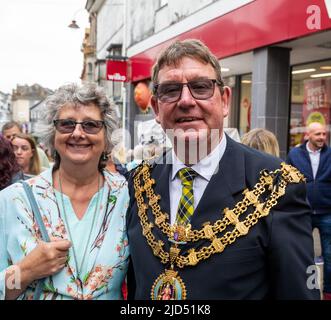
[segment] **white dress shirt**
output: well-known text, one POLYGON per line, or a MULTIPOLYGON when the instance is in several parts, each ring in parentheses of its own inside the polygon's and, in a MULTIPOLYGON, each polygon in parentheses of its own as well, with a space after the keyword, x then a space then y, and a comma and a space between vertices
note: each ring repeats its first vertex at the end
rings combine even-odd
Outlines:
MULTIPOLYGON (((211 178, 218 168, 219 163, 225 151, 227 142, 226 141, 226 136, 224 133, 220 142, 211 153, 196 164, 192 165, 191 167, 197 174, 193 182, 194 208, 195 210, 198 205, 199 201, 200 201, 205 190, 211 178)), ((170 210, 170 220, 172 225, 176 220, 177 211, 182 192, 182 188, 181 181, 177 174, 179 170, 186 167, 184 163, 178 159, 172 148, 172 169, 170 173, 169 182, 170 210)))
POLYGON ((309 154, 314 179, 315 179, 317 171, 319 166, 320 158, 321 149, 319 149, 315 151, 310 149, 308 145, 309 143, 310 142, 306 143, 306 148, 309 154))

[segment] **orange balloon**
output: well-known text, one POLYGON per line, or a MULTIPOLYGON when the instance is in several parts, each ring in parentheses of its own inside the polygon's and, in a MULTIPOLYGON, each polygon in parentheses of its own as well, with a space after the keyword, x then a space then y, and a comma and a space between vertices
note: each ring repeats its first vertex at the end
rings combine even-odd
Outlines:
POLYGON ((152 95, 150 90, 147 85, 143 82, 139 82, 136 86, 134 90, 134 98, 136 103, 139 107, 141 109, 144 111, 147 109, 150 103, 150 100, 152 95))

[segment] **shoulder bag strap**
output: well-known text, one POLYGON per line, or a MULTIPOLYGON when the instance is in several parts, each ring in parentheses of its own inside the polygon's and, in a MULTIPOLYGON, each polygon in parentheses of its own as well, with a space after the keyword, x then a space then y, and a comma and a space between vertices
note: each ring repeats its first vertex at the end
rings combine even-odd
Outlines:
MULTIPOLYGON (((41 233, 42 239, 45 242, 50 242, 50 239, 45 226, 43 222, 42 217, 37 204, 36 200, 30 187, 27 182, 26 182, 22 180, 21 182, 25 191, 32 209, 37 224, 41 233)), ((42 292, 44 280, 46 279, 40 279, 37 284, 34 295, 33 299, 35 300, 39 300, 42 292)))

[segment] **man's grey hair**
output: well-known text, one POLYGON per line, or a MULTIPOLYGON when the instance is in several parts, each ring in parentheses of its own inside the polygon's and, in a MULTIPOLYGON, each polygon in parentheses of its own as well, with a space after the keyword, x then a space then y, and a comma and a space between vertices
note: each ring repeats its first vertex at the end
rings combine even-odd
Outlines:
POLYGON ((22 130, 21 126, 18 122, 14 121, 8 121, 10 122, 6 122, 3 126, 1 130, 1 131, 3 135, 5 131, 14 128, 12 127, 17 127, 20 131, 22 130))
POLYGON ((105 124, 105 132, 106 154, 110 153, 113 147, 112 138, 111 140, 112 134, 118 127, 118 119, 113 105, 107 97, 103 88, 93 83, 88 83, 81 85, 71 83, 62 86, 58 89, 52 95, 48 96, 45 102, 45 124, 43 127, 41 137, 43 142, 53 155, 55 151, 54 145, 55 133, 55 127, 53 123, 54 120, 58 119, 59 114, 63 106, 72 105, 73 107, 81 105, 87 106, 93 104, 100 109, 102 118, 105 124))

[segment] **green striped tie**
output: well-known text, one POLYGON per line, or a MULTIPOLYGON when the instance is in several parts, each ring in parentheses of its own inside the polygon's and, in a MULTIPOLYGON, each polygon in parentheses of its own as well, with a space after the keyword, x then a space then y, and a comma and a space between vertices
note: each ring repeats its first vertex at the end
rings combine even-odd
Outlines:
POLYGON ((179 170, 178 174, 182 184, 182 193, 178 207, 177 216, 176 220, 177 224, 185 224, 189 223, 194 211, 194 204, 193 185, 193 181, 197 174, 194 170, 189 167, 179 170))

